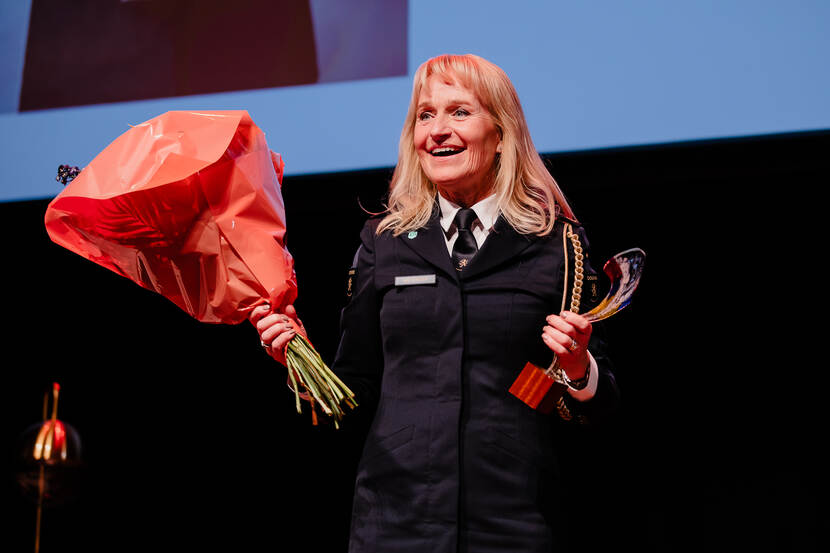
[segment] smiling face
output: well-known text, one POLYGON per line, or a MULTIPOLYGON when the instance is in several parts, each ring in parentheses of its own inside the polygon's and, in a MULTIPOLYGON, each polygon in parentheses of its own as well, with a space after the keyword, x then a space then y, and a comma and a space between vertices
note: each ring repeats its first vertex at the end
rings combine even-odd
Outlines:
POLYGON ((499 132, 489 112, 480 103, 475 93, 455 82, 448 83, 445 78, 438 75, 431 75, 419 93, 414 132, 414 146, 419 158, 421 168, 429 180, 436 185, 442 196, 461 205, 470 206, 487 196, 492 185, 492 170, 497 153, 501 151, 501 141, 499 132))

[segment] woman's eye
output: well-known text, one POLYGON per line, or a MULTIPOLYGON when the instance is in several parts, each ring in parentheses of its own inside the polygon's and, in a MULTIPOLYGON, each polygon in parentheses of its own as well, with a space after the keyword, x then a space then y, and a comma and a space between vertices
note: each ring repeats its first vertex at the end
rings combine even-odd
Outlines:
POLYGON ((468 111, 462 108, 458 108, 454 111, 454 115, 457 116, 461 117, 469 115, 468 111))
POLYGON ((418 115, 417 119, 420 121, 424 121, 429 119, 432 115, 430 112, 423 112, 418 115))

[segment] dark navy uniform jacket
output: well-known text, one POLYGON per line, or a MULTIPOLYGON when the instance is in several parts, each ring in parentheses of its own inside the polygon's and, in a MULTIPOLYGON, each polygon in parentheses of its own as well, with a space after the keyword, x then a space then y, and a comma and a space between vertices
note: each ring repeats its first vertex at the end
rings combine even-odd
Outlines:
MULTIPOLYGON (((553 355, 540 338, 546 315, 560 312, 563 288, 564 260, 561 220, 550 235, 543 237, 520 235, 501 216, 475 257, 461 274, 453 269, 436 208, 429 225, 413 233, 375 235, 379 219, 370 219, 362 230, 351 297, 341 316, 342 335, 333 369, 355 392, 362 409, 377 404, 357 472, 349 549, 350 553, 548 552, 556 550, 556 521, 552 515, 557 472, 554 454, 556 414, 546 415, 534 410, 509 393, 509 388, 528 361, 546 369, 553 355), (433 283, 396 285, 396 276, 428 276, 413 280, 433 283)), ((595 397, 585 402, 568 399, 573 412, 589 419, 616 406, 618 395, 610 365, 594 337, 589 348, 599 367, 599 383, 595 397)), ((576 227, 585 248, 588 244, 580 227, 576 227)))

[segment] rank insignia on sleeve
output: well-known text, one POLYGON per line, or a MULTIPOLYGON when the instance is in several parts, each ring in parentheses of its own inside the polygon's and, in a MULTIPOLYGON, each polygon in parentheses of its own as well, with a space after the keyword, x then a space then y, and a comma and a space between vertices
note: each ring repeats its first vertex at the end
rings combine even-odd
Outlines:
POLYGON ((349 268, 348 275, 346 295, 347 297, 351 297, 352 295, 353 281, 356 275, 357 271, 356 267, 349 268))
POLYGON ((599 299, 599 284, 597 275, 586 275, 585 278, 587 286, 590 296, 589 303, 594 304, 598 303, 599 299))

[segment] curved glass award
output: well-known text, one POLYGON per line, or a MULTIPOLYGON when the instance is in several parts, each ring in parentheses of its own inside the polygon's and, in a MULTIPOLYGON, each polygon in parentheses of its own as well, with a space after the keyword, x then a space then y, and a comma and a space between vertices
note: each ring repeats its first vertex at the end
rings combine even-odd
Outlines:
POLYGON ((593 309, 583 314, 591 323, 605 319, 617 313, 629 305, 632 296, 638 285, 642 275, 646 254, 642 249, 633 248, 619 253, 607 261, 603 268, 611 283, 609 290, 605 298, 593 309))
MULTIPOLYGON (((610 281, 610 287, 606 296, 597 306, 583 315, 591 323, 603 320, 617 313, 628 306, 641 278, 645 260, 645 252, 637 247, 618 253, 606 262, 603 269, 610 281)), ((547 413, 560 406, 562 393, 567 386, 561 376, 561 371, 554 355, 554 363, 546 370, 536 366, 528 362, 510 388, 509 392, 534 409, 547 413)), ((566 410, 560 410, 560 415, 569 420, 570 414, 565 415, 566 410)))

